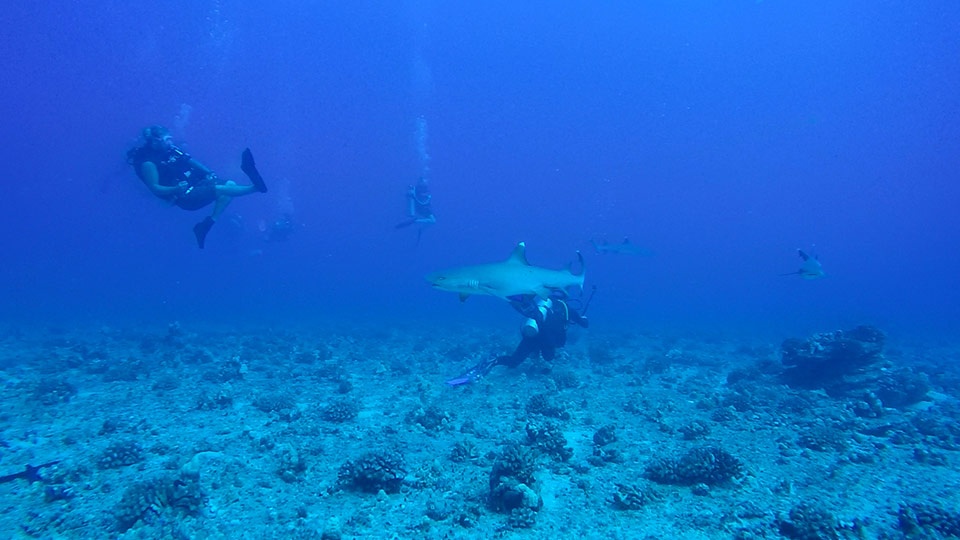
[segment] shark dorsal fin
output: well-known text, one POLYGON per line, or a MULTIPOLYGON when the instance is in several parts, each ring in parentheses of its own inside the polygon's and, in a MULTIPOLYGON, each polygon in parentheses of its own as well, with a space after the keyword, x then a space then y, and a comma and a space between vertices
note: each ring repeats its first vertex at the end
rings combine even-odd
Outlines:
POLYGON ((631 243, 628 237, 625 236, 622 242, 622 245, 627 245, 631 244, 631 243))
POLYGON ((507 262, 512 263, 521 264, 525 266, 529 266, 525 253, 525 242, 519 242, 511 254, 507 261, 507 262))

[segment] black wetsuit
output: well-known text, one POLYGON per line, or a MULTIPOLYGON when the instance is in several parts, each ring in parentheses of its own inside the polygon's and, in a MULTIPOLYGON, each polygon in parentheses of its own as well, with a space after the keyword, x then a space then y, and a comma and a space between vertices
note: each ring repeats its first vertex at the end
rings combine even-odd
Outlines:
POLYGON ((515 308, 523 314, 537 321, 539 330, 535 336, 530 337, 524 336, 512 354, 498 357, 494 363, 511 367, 516 367, 529 357, 539 352, 544 360, 552 361, 556 354, 556 349, 566 344, 568 326, 571 322, 586 327, 587 319, 581 316, 579 312, 571 307, 563 300, 553 299, 551 306, 542 318, 538 313, 532 313, 537 309, 529 301, 519 302, 512 302, 515 308))
POLYGON ((169 196, 169 200, 181 208, 188 210, 197 210, 206 206, 215 201, 217 197, 216 190, 217 179, 215 175, 197 166, 190 156, 176 147, 156 151, 150 144, 132 149, 128 153, 128 161, 134 168, 137 175, 142 178, 141 166, 146 162, 152 162, 157 167, 160 185, 170 187, 178 185, 182 182, 186 182, 189 186, 185 193, 177 196, 169 196))
POLYGON ((418 184, 414 189, 412 195, 414 205, 415 219, 429 219, 433 214, 431 202, 433 196, 429 193, 429 189, 426 185, 418 184))

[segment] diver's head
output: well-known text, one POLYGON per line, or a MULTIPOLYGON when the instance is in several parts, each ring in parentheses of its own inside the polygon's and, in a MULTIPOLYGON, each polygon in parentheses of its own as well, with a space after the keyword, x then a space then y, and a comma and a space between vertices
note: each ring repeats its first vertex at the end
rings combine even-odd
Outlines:
POLYGON ((152 148, 158 150, 164 150, 173 146, 172 137, 168 129, 159 125, 153 125, 143 129, 142 134, 146 144, 152 148))

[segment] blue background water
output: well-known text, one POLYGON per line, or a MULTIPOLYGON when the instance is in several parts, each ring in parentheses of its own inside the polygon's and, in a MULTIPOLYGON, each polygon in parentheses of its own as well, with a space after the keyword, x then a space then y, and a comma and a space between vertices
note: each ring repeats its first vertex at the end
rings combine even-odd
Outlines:
POLYGON ((431 291, 422 275, 439 268, 504 259, 517 241, 526 241, 531 262, 560 268, 580 249, 588 256, 588 283, 600 287, 590 312, 596 326, 720 328, 797 335, 867 321, 901 333, 947 333, 960 322, 957 177, 960 166, 960 3, 952 1, 744 2, 323 2, 120 2, 17 3, 4 8, 0 48, 4 69, 0 106, 3 115, 0 316, 8 321, 165 323, 174 320, 248 324, 325 319, 516 324, 515 315, 491 298, 459 304, 453 294, 431 291), (189 228, 204 215, 167 207, 150 195, 123 160, 142 126, 166 124, 189 152, 224 176, 240 178, 239 151, 251 146, 272 191, 236 200, 222 221, 209 234, 207 250, 197 250, 189 228), (404 189, 429 167, 438 222, 415 248, 415 230, 393 230, 405 213, 404 189), (829 276, 816 282, 777 276, 800 266, 794 249, 813 247, 829 276), (653 252, 652 258, 592 254, 590 238, 618 241, 625 235, 653 252), (292 209, 298 229, 286 242, 265 242, 257 225, 292 209))

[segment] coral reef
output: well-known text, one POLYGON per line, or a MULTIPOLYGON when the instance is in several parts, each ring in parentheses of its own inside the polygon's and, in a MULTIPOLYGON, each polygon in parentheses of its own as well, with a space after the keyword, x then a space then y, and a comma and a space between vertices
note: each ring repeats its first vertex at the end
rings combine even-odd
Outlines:
POLYGON ((286 393, 282 392, 272 392, 258 395, 253 402, 254 407, 265 413, 273 413, 291 409, 295 407, 295 403, 292 397, 286 393))
POLYGON ((359 405, 352 400, 346 399, 340 399, 327 404, 320 410, 320 417, 326 421, 336 423, 345 423, 354 420, 357 416, 359 412, 359 405))
POLYGON ((435 405, 432 405, 425 409, 418 409, 408 414, 406 418, 407 422, 421 426, 426 432, 436 432, 443 429, 448 426, 452 416, 446 411, 435 405))
POLYGON ((526 407, 526 411, 531 414, 537 414, 562 420, 566 420, 570 419, 570 413, 551 396, 547 394, 542 393, 532 396, 528 401, 526 407))
POLYGON ((898 526, 907 538, 955 538, 960 537, 960 512, 947 510, 939 506, 927 503, 902 504, 898 512, 898 526))
POLYGON ((141 520, 150 521, 167 512, 181 515, 194 516, 199 514, 203 507, 204 500, 197 475, 182 473, 176 476, 167 475, 136 483, 129 487, 114 510, 115 528, 118 532, 125 532, 141 520))
POLYGON ((111 443, 102 453, 96 463, 98 468, 103 469, 115 469, 135 464, 144 460, 144 452, 142 447, 138 442, 131 440, 122 440, 111 443))
POLYGON ((617 483, 612 498, 612 502, 615 508, 622 510, 637 510, 653 501, 659 500, 660 496, 649 486, 641 484, 627 484, 617 483))
POLYGON ((840 538, 837 521, 833 515, 824 509, 817 506, 810 502, 802 502, 791 509, 787 518, 777 519, 778 530, 784 537, 796 540, 831 540, 840 538))
POLYGON ((543 503, 535 489, 536 482, 533 476, 537 469, 536 458, 531 450, 519 445, 512 445, 505 448, 495 462, 491 471, 489 484, 490 488, 489 495, 490 505, 495 511, 509 513, 518 508, 527 508, 538 511, 543 503))
POLYGON ((573 455, 573 450, 567 446, 567 441, 559 424, 549 421, 530 421, 526 425, 527 440, 546 455, 550 456, 558 461, 564 462, 570 459, 573 455))
POLYGON ((791 386, 799 388, 822 388, 832 395, 846 395, 855 390, 861 391, 875 383, 880 374, 878 365, 883 359, 882 354, 886 338, 883 332, 873 326, 858 326, 850 330, 816 334, 804 340, 792 338, 786 340, 781 344, 782 379, 791 386))
POLYGON ((705 446, 692 449, 679 459, 671 458, 662 458, 656 459, 646 468, 646 474, 649 479, 662 484, 691 485, 702 483, 711 486, 722 484, 742 475, 744 471, 743 465, 737 458, 720 448, 711 446, 705 446))
POLYGON ((345 488, 366 493, 377 493, 381 490, 387 493, 399 493, 406 473, 406 468, 403 457, 398 451, 376 451, 367 453, 357 459, 343 464, 338 471, 338 486, 345 488))

